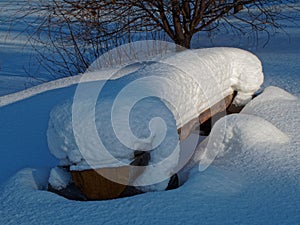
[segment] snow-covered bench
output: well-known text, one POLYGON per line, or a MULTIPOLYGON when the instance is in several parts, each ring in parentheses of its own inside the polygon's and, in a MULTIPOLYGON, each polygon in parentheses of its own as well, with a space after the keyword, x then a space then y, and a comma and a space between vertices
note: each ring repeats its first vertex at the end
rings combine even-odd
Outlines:
MULTIPOLYGON (((52 110, 49 123, 48 136, 49 149, 60 161, 60 166, 70 166, 71 171, 86 171, 92 169, 117 168, 126 167, 125 184, 120 177, 105 177, 117 183, 121 182, 123 186, 132 185, 143 191, 163 190, 167 187, 170 177, 177 171, 180 154, 180 139, 187 137, 194 125, 199 120, 199 116, 206 114, 214 106, 222 110, 230 104, 233 92, 237 93, 233 101, 235 106, 245 105, 259 88, 263 81, 263 75, 261 62, 256 56, 244 50, 233 48, 207 48, 209 49, 186 50, 161 59, 156 62, 141 63, 138 69, 117 79, 109 80, 105 83, 97 81, 102 88, 99 97, 96 101, 85 96, 93 96, 92 90, 94 86, 93 82, 83 84, 85 92, 80 98, 80 93, 75 96, 74 100, 58 106, 52 110), (148 151, 151 156, 147 166, 142 169, 127 166, 134 160, 136 151, 148 151)), ((58 180, 54 176, 52 180, 58 180)), ((119 172, 115 170, 114 174, 119 172)))

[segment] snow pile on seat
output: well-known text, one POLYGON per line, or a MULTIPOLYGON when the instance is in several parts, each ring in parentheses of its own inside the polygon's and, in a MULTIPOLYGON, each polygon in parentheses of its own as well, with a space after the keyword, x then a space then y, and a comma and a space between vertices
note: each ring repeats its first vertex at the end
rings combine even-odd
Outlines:
MULTIPOLYGON (((128 148, 120 142, 115 134, 110 120, 111 106, 111 102, 105 100, 97 102, 95 120, 91 114, 90 102, 80 102, 81 108, 79 113, 84 116, 78 122, 77 126, 82 128, 82 133, 79 133, 80 137, 75 137, 72 122, 72 108, 71 101, 57 107, 51 112, 49 126, 47 133, 48 139, 48 145, 52 154, 60 160, 60 165, 66 166, 70 165, 72 170, 83 170, 93 168, 115 167, 119 166, 128 165, 134 158, 134 150, 144 150, 152 146, 151 141, 155 140, 155 136, 150 134, 148 126, 149 121, 154 117, 158 116, 162 118, 166 124, 167 128, 165 138, 162 143, 152 150, 150 163, 152 166, 147 167, 144 173, 148 174, 147 171, 151 172, 151 168, 156 167, 158 162, 170 157, 160 168, 162 179, 170 176, 170 170, 176 166, 179 158, 179 140, 175 121, 169 109, 160 101, 154 98, 147 98, 142 104, 138 104, 131 114, 134 119, 130 120, 130 127, 134 134, 141 139, 140 143, 132 143, 132 149, 128 148), (94 135, 86 131, 94 120, 99 134, 94 135), (99 149, 99 137, 103 144, 103 149, 99 149), (113 157, 108 157, 104 154, 107 150, 113 157)), ((154 130, 151 131, 160 134, 159 126, 155 126, 154 130)), ((168 182, 166 182, 161 189, 166 188, 168 182)), ((140 182, 147 182, 141 178, 140 182)))
POLYGON ((231 48, 212 48, 208 49, 187 50, 162 59, 155 63, 152 62, 138 68, 132 72, 114 80, 80 83, 79 89, 85 93, 77 93, 74 100, 58 106, 52 110, 47 134, 49 148, 53 155, 60 159, 60 165, 71 165, 71 170, 82 170, 93 168, 113 167, 128 164, 133 160, 135 150, 149 150, 151 155, 150 165, 139 179, 147 183, 147 180, 159 175, 151 170, 159 165, 161 177, 160 181, 174 173, 174 169, 178 164, 180 150, 177 129, 197 117, 204 111, 235 91, 239 92, 233 102, 237 105, 242 105, 248 102, 253 94, 259 89, 263 81, 263 76, 261 63, 257 57, 247 51, 231 48), (96 101, 89 96, 94 96, 97 88, 102 87, 100 94, 96 101))
POLYGON ((215 103, 210 99, 217 98, 220 91, 224 95, 228 93, 228 89, 239 92, 234 101, 235 106, 244 105, 251 100, 251 96, 259 89, 264 79, 261 62, 256 56, 249 52, 238 48, 217 47, 215 48, 208 48, 185 51, 168 58, 162 61, 174 66, 177 66, 185 72, 192 76, 200 86, 202 92, 198 92, 198 96, 205 97, 206 102, 200 102, 203 103, 196 106, 202 109, 207 105, 204 103, 215 103))

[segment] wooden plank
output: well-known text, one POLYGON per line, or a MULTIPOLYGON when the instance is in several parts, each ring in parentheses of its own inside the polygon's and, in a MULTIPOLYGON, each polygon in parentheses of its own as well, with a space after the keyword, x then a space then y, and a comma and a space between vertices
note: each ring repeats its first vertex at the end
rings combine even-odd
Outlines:
POLYGON ((108 168, 84 170, 85 171, 71 171, 72 176, 74 183, 82 192, 89 200, 104 200, 113 199, 119 197, 126 187, 126 185, 115 182, 108 179, 105 177, 114 177, 114 179, 119 179, 123 182, 126 183, 129 178, 129 166, 124 166, 122 167, 108 168))
POLYGON ((75 186, 79 188, 81 192, 85 195, 87 199, 92 200, 103 200, 114 199, 123 196, 130 195, 130 193, 123 193, 128 190, 129 185, 139 176, 142 174, 150 159, 150 152, 135 151, 135 158, 131 164, 132 166, 113 167, 96 169, 92 169, 80 171, 71 171, 72 176, 75 186))
POLYGON ((182 141, 186 139, 190 134, 192 131, 211 118, 218 113, 223 112, 225 112, 227 108, 231 105, 232 102, 234 97, 234 93, 232 93, 232 94, 226 97, 214 105, 210 108, 201 113, 200 114, 199 116, 193 119, 186 124, 179 128, 178 131, 180 141, 182 141))

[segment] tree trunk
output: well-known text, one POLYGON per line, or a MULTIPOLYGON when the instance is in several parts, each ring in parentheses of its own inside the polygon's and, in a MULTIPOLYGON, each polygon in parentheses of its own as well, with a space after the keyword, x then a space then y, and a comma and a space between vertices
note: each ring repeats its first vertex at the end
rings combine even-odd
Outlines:
POLYGON ((186 36, 182 39, 178 39, 178 37, 175 41, 174 39, 175 44, 179 45, 187 49, 190 49, 191 47, 191 41, 192 37, 190 36, 186 36))

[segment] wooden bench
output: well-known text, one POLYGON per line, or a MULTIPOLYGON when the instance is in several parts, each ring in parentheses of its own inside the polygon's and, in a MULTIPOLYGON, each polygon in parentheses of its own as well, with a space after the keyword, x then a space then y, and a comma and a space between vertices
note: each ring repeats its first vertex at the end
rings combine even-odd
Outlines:
MULTIPOLYGON (((113 199, 121 197, 128 196, 136 194, 141 192, 132 187, 128 186, 130 182, 138 177, 143 172, 144 168, 148 163, 150 159, 150 155, 147 151, 148 154, 136 154, 135 159, 130 165, 140 166, 140 169, 133 171, 130 166, 126 166, 110 168, 93 169, 81 171, 71 171, 72 176, 75 184, 89 200, 102 200, 113 199), (114 182, 106 177, 112 177, 116 180, 122 181, 120 182, 114 182)), ((231 107, 233 111, 235 106, 231 106, 232 101, 234 98, 235 93, 233 93, 226 97, 214 105, 210 108, 204 111, 196 118, 190 121, 182 127, 178 129, 179 138, 181 142, 186 139, 192 131, 212 118, 218 114, 226 115, 226 111, 231 107)))

